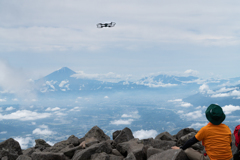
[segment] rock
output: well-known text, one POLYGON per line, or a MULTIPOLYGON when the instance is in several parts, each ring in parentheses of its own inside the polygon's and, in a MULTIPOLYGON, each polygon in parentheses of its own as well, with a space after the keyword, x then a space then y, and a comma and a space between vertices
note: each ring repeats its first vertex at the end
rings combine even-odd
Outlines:
POLYGON ((42 151, 47 148, 50 147, 52 147, 42 139, 36 139, 35 142, 36 144, 34 148, 36 149, 40 149, 42 151))
POLYGON ((155 154, 163 152, 165 150, 159 149, 158 149, 150 147, 150 148, 147 149, 147 159, 151 156, 155 154))
POLYGON ((23 156, 24 155, 31 157, 31 155, 34 151, 35 152, 34 148, 28 148, 28 149, 21 151, 23 152, 23 156))
POLYGON ((69 141, 65 140, 66 141, 62 141, 55 144, 51 147, 49 147, 42 151, 44 152, 48 152, 57 153, 61 151, 61 150, 65 148, 69 145, 70 145, 69 141))
POLYGON ((176 142, 174 141, 159 140, 153 140, 151 146, 154 148, 160 149, 164 150, 171 149, 172 146, 176 146, 176 142))
POLYGON ((85 142, 88 138, 94 138, 100 142, 105 141, 111 138, 105 134, 98 126, 94 126, 90 131, 88 131, 84 137, 85 138, 85 142))
POLYGON ((15 153, 10 152, 7 150, 0 150, 0 159, 3 160, 1 159, 12 160, 16 160, 19 155, 18 155, 15 153))
POLYGON ((91 160, 109 160, 110 159, 109 155, 104 152, 100 153, 96 153, 91 156, 91 160))
POLYGON ((16 160, 32 160, 32 158, 28 156, 24 155, 20 155, 16 160))
POLYGON ((65 157, 63 153, 59 153, 43 152, 34 152, 32 155, 32 159, 35 160, 67 160, 69 159, 65 157))
POLYGON ((129 153, 125 159, 123 160, 137 160, 134 155, 133 153, 129 153))
POLYGON ((133 139, 127 142, 120 143, 117 145, 117 149, 122 155, 126 157, 128 155, 131 153, 133 153, 133 154, 137 160, 142 160, 144 156, 143 157, 143 152, 142 150, 144 145, 140 143, 138 143, 138 139, 133 139))
POLYGON ((8 157, 6 156, 4 157, 2 157, 1 160, 8 160, 8 157))
POLYGON ((109 154, 109 160, 123 160, 125 158, 122 156, 118 156, 111 154, 109 154))
POLYGON ((64 154, 66 156, 70 158, 70 160, 73 156, 75 152, 75 151, 84 149, 80 146, 76 146, 78 147, 70 148, 66 149, 65 147, 65 150, 61 150, 64 154))
POLYGON ((119 143, 126 142, 134 138, 134 137, 131 130, 130 129, 126 127, 126 128, 123 129, 114 140, 117 144, 119 143))
POLYGON ((21 155, 22 154, 22 150, 18 142, 11 138, 9 139, 4 141, 0 143, 0 150, 4 150, 9 152, 11 154, 21 155))
POLYGON ((147 152, 148 148, 150 148, 151 147, 152 149, 152 146, 146 145, 144 145, 142 150, 143 154, 143 159, 147 159, 147 152))
POLYGON ((162 132, 164 133, 161 133, 155 137, 155 139, 162 140, 176 141, 176 140, 172 135, 167 132, 162 132))
POLYGON ((90 158, 92 154, 93 155, 95 153, 99 153, 104 152, 108 154, 112 152, 112 149, 110 144, 104 141, 105 142, 98 143, 91 146, 79 152, 76 152, 73 157, 72 160, 85 160, 90 158))
POLYGON ((98 140, 94 138, 89 138, 91 139, 86 138, 87 140, 85 142, 85 146, 88 147, 89 147, 94 144, 99 143, 99 141, 98 140))
POLYGON ((184 151, 180 149, 178 150, 173 149, 169 149, 169 150, 164 151, 160 153, 152 155, 148 160, 189 160, 187 156, 184 151))
POLYGON ((121 133, 121 130, 116 130, 118 131, 113 132, 112 136, 113 140, 121 133))
POLYGON ((118 150, 114 149, 112 149, 112 154, 118 156, 122 156, 122 155, 118 150))
POLYGON ((189 133, 193 132, 197 133, 197 131, 192 128, 185 128, 181 130, 176 134, 176 136, 177 140, 181 138, 183 136, 189 133))
POLYGON ((67 140, 69 143, 75 145, 73 146, 78 146, 80 143, 79 139, 73 135, 71 135, 67 140))

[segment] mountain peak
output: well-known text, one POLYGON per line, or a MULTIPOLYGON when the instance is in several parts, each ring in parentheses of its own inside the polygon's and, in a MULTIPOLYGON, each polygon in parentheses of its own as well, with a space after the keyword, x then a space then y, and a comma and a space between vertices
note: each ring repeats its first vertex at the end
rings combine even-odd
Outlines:
POLYGON ((63 67, 59 69, 50 74, 43 78, 50 80, 56 79, 57 80, 63 80, 70 77, 72 75, 77 73, 67 67, 63 67))

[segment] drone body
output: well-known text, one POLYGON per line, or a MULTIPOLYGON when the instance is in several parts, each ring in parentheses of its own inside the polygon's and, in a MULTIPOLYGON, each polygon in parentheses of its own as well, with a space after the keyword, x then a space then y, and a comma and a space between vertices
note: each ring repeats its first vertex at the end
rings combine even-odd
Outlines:
POLYGON ((113 27, 117 24, 114 22, 110 22, 112 23, 99 23, 97 24, 97 28, 110 27, 108 28, 113 27))

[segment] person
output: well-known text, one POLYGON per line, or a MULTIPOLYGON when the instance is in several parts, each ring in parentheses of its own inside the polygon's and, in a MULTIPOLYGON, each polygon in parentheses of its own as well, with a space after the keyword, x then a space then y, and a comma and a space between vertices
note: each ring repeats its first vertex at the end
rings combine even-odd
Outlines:
POLYGON ((194 137, 190 139, 182 146, 181 147, 173 146, 172 149, 180 149, 184 150, 184 151, 190 160, 232 160, 231 141, 232 143, 231 135, 231 131, 228 126, 222 123, 225 119, 226 116, 220 106, 215 104, 211 104, 207 109, 205 112, 206 117, 209 122, 206 126, 202 127, 194 137), (205 148, 205 150, 207 155, 205 155, 191 148, 188 148, 200 141, 202 141, 202 143, 205 148))

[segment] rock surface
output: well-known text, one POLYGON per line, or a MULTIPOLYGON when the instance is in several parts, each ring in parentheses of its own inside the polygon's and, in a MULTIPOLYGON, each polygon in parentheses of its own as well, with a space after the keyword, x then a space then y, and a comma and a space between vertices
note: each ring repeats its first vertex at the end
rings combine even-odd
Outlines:
MULTIPOLYGON (((188 160, 188 159, 184 151, 180 150, 174 150, 170 148, 173 146, 178 146, 183 145, 186 141, 194 136, 198 132, 191 128, 185 128, 179 131, 176 135, 172 135, 167 132, 160 133, 158 136, 151 138, 141 140, 134 138, 131 130, 127 127, 122 130, 118 130, 112 133, 113 140, 111 140, 99 127, 95 126, 90 130, 88 131, 84 137, 80 138, 72 135, 66 140, 57 143, 51 146, 41 139, 37 139, 34 147, 22 150, 18 142, 11 138, 7 140, 0 143, 0 160, 188 160), (79 144, 84 143, 84 147, 79 144)), ((200 152, 204 152, 204 148, 200 142, 193 145, 192 147, 200 152)), ((234 136, 232 136, 232 151, 235 152, 236 148, 234 144, 235 140, 234 136)))

